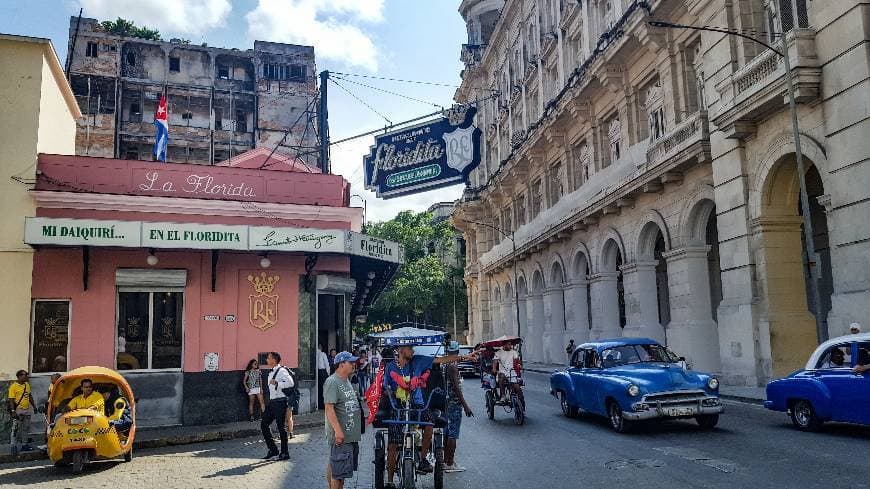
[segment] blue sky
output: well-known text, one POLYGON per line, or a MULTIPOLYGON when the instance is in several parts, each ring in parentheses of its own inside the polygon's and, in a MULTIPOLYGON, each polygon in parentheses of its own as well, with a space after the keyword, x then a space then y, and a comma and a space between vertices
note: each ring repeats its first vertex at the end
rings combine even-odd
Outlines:
MULTIPOLYGON (((319 70, 433 82, 458 86, 461 67, 458 54, 466 36, 464 23, 457 11, 459 0, 30 0, 0 0, 3 10, 0 20, 0 32, 50 38, 63 62, 66 56, 69 20, 84 6, 84 16, 107 20, 121 16, 159 30, 164 38, 181 37, 213 46, 251 48, 254 39, 314 45, 319 70)), ((361 193, 368 200, 368 221, 387 219, 402 209, 422 210, 435 202, 454 200, 461 194, 461 186, 385 201, 362 189, 362 159, 374 139, 368 137, 332 147, 333 170, 351 181, 354 193, 361 193)), ((385 126, 385 120, 332 84, 329 93, 330 136, 335 140, 385 126)), ((390 95, 343 81, 339 82, 392 121, 397 122, 435 111, 435 107, 390 95)), ((355 81, 444 106, 451 105, 455 88, 393 82, 351 77, 355 81)), ((360 205, 360 199, 355 198, 352 205, 360 205)))

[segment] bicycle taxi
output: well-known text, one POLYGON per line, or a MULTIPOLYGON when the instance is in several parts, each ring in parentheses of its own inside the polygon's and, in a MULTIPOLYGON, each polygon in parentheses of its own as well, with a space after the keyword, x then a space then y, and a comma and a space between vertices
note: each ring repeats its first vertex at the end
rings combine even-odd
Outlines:
POLYGON ((495 339, 478 344, 475 349, 484 350, 480 357, 481 388, 485 389, 485 400, 488 419, 493 420, 495 416, 496 407, 502 407, 505 412, 513 415, 515 425, 522 425, 525 420, 525 402, 522 389, 523 385, 521 355, 522 339, 515 336, 502 336, 495 339), (511 365, 495 365, 497 357, 508 358, 514 358, 511 365), (515 350, 517 354, 506 353, 505 351, 515 350))
POLYGON ((446 385, 442 369, 432 369, 425 382, 426 386, 417 390, 418 383, 415 379, 403 378, 412 382, 410 390, 398 389, 394 391, 385 385, 384 378, 390 370, 390 364, 395 362, 394 353, 398 348, 410 346, 414 348, 414 356, 421 355, 434 358, 445 354, 445 332, 407 327, 368 336, 368 341, 374 347, 380 349, 383 360, 375 377, 366 393, 366 400, 371 412, 369 421, 375 428, 374 483, 375 489, 383 489, 387 482, 389 441, 397 444, 394 465, 398 481, 397 487, 404 489, 414 489, 421 473, 418 469, 421 461, 421 449, 424 443, 424 434, 427 429, 432 429, 431 451, 434 461, 432 469, 435 489, 443 489, 444 459, 444 430, 446 426, 446 397, 442 386, 446 385))

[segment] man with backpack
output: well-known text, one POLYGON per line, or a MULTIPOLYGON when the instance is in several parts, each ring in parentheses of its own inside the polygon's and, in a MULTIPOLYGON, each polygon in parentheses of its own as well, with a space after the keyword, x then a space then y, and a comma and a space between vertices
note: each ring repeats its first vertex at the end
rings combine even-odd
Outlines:
POLYGON ((24 370, 19 370, 16 374, 16 381, 10 384, 7 397, 8 398, 7 405, 9 413, 13 420, 13 428, 12 449, 14 455, 17 451, 19 441, 23 444, 22 450, 27 451, 34 450, 26 443, 28 440, 32 411, 36 406, 32 393, 28 372, 24 370))
POLYGON ((268 451, 263 460, 289 460, 288 437, 285 425, 289 396, 295 386, 294 381, 287 368, 280 364, 281 356, 278 352, 270 352, 267 356, 267 364, 270 368, 267 379, 267 383, 269 391, 269 401, 261 420, 261 429, 268 451), (277 428, 280 436, 281 448, 280 454, 271 434, 270 426, 273 422, 277 423, 277 428))

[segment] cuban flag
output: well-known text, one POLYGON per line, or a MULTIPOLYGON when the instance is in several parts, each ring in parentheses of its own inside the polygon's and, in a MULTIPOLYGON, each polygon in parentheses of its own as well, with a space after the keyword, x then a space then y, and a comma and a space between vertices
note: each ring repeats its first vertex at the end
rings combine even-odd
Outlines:
POLYGON ((157 160, 165 162, 167 153, 168 141, 168 115, 167 104, 165 95, 161 95, 161 97, 155 113, 154 124, 156 128, 156 133, 155 144, 153 150, 153 154, 157 160))

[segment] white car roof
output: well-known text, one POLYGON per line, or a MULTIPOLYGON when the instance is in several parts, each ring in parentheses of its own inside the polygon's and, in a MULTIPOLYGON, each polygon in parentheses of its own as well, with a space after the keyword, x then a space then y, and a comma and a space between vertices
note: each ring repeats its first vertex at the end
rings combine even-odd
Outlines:
POLYGON ((805 367, 806 370, 810 370, 815 369, 815 367, 826 350, 831 347, 838 344, 856 342, 870 342, 870 332, 865 333, 850 334, 831 339, 818 346, 808 361, 805 367))

